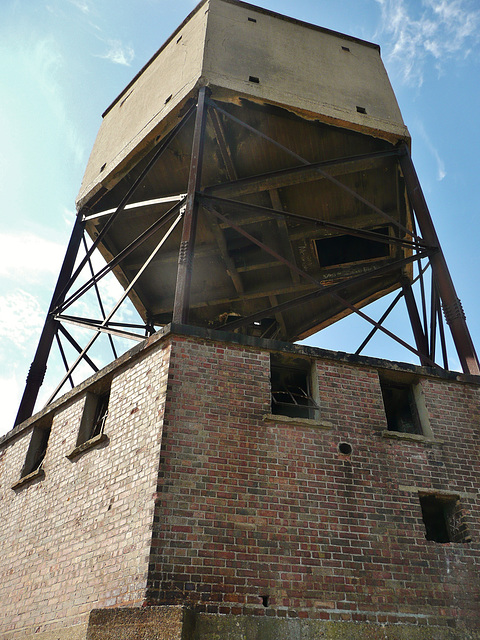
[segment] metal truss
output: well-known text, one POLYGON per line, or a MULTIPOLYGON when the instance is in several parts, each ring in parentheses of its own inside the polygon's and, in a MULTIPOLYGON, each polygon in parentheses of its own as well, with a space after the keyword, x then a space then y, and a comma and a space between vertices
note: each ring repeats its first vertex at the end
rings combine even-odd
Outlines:
POLYGON ((89 353, 99 334, 107 334, 114 360, 118 356, 113 337, 118 336, 141 341, 156 331, 152 321, 135 324, 116 322, 112 318, 179 223, 183 222, 177 264, 176 286, 171 319, 173 323, 188 324, 198 215, 202 212, 209 216, 220 254, 239 296, 243 294, 243 285, 226 247, 221 225, 229 227, 291 271, 293 282, 313 284, 314 290, 289 300, 280 304, 272 294, 270 306, 247 316, 218 323, 216 329, 236 331, 321 297, 328 296, 367 322, 372 328, 355 353, 360 353, 377 332, 382 332, 416 355, 422 365, 448 369, 446 340, 442 308, 464 373, 480 375, 479 362, 468 330, 461 304, 456 294, 424 196, 406 143, 385 151, 312 163, 265 134, 230 113, 210 98, 207 87, 199 89, 197 102, 159 143, 153 155, 116 207, 93 216, 88 209, 81 210, 78 214, 32 365, 29 372, 15 425, 31 416, 45 373, 53 341, 58 347, 66 371, 50 398, 50 403, 67 384, 74 385, 72 374, 81 362, 87 363, 94 372, 99 370, 89 353), (253 216, 263 216, 285 226, 286 219, 306 222, 335 232, 406 248, 408 256, 371 269, 348 279, 348 284, 353 285, 415 263, 418 274, 412 282, 406 278, 399 282, 400 291, 378 321, 341 296, 346 281, 325 285, 297 265, 288 243, 284 245, 283 255, 245 229, 241 222, 253 216), (195 116, 188 182, 186 193, 157 200, 172 203, 171 208, 95 273, 91 257, 122 211, 146 204, 132 201, 140 185, 178 134, 195 116), (284 210, 279 201, 277 189, 296 184, 306 184, 320 178, 327 180, 359 201, 398 230, 398 237, 300 215, 284 210), (363 162, 388 156, 395 159, 403 175, 413 220, 412 230, 407 228, 332 175, 332 168, 360 166, 363 162), (239 179, 226 139, 220 115, 285 152, 299 164, 294 167, 239 179), (101 281, 138 248, 153 237, 156 244, 113 308, 107 314, 101 295, 101 281), (229 181, 202 189, 202 182, 206 124, 208 116, 213 127, 218 147, 229 181), (402 299, 406 304, 415 344, 409 344, 384 326, 385 320, 402 299), (91 290, 96 294, 99 317, 93 318, 67 314, 69 308, 91 290), (85 224, 91 217, 106 216, 106 224, 89 247, 85 238, 85 224), (235 198, 263 191, 270 193, 272 208, 250 204, 235 198), (82 347, 66 328, 69 324, 92 330, 92 336, 82 347), (68 362, 64 346, 66 341, 77 354, 73 362, 68 362), (415 298, 412 287, 418 283, 420 290, 419 303, 415 298), (440 346, 442 365, 436 363, 437 340, 440 346), (431 285, 426 284, 427 270, 430 270, 431 285), (86 255, 78 259, 82 246, 86 255), (87 279, 79 286, 80 276, 87 279), (428 304, 426 290, 431 290, 428 304))

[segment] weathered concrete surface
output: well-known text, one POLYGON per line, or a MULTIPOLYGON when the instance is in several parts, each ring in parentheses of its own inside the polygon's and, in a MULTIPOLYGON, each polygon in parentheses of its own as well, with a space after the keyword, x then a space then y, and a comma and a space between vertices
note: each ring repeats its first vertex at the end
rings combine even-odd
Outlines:
POLYGON ((327 622, 316 620, 282 619, 266 617, 242 616, 224 616, 204 614, 197 616, 194 640, 381 640, 477 640, 480 636, 480 632, 471 632, 431 626, 397 625, 386 625, 362 623, 327 622))
POLYGON ((214 91, 214 97, 237 100, 237 96, 248 96, 255 101, 283 105, 294 112, 393 141, 410 139, 380 56, 379 46, 233 0, 203 0, 165 43, 106 111, 89 160, 76 205, 81 208, 103 185, 109 187, 135 162, 152 147, 155 137, 164 135, 175 123, 186 101, 194 95, 198 86, 209 85, 214 91))
POLYGON ((90 615, 89 625, 87 635, 87 640, 152 640, 193 640, 193 631, 194 621, 193 614, 181 606, 164 606, 162 607, 107 609, 93 610, 90 615))

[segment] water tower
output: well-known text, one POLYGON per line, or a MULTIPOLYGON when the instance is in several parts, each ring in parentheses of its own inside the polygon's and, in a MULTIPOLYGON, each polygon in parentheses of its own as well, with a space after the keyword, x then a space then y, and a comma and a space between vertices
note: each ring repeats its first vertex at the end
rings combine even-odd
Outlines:
POLYGON ((77 218, 17 417, 17 424, 31 415, 53 343, 56 338, 67 370, 51 397, 56 397, 82 360, 95 367, 88 350, 101 333, 141 340, 169 322, 290 342, 301 340, 354 312, 364 318, 371 332, 382 331, 416 354, 423 365, 448 368, 441 306, 465 373, 479 373, 478 360, 410 156, 410 140, 376 45, 267 11, 236 0, 203 0, 105 111, 77 200, 77 218), (412 328, 412 345, 383 327, 384 317, 377 321, 367 316, 366 305, 396 290, 391 307, 404 300, 412 328), (101 304, 103 277, 113 271, 125 293, 112 310, 101 304), (94 289, 100 298, 98 318, 73 314, 74 303, 94 289), (115 313, 128 296, 142 319, 135 325, 117 321, 115 313), (73 324, 93 331, 85 346, 78 343, 68 329, 73 324), (102 254, 107 266, 95 272, 90 259, 96 250, 102 254), (69 342, 78 354, 68 363, 61 343, 69 342), (415 299, 413 284, 422 292, 419 300, 415 299), (424 293, 431 289, 431 300, 427 305, 424 293), (435 363, 440 350, 442 365, 435 363))

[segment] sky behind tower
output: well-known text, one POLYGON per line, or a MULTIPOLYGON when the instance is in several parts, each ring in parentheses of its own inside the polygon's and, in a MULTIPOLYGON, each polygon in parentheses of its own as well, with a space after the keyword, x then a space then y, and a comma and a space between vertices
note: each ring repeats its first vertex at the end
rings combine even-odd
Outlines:
MULTIPOLYGON (((3 0, 0 7, 0 121, 2 136, 0 163, 0 396, 3 406, 0 434, 11 428, 74 220, 76 199, 87 160, 101 121, 102 112, 196 5, 195 0, 3 0)), ((478 293, 480 218, 478 166, 480 95, 480 5, 474 0, 256 0, 258 6, 380 44, 384 62, 413 141, 413 158, 477 349, 480 344, 480 307, 478 293)), ((309 340, 309 344, 354 352, 367 330, 359 334, 349 319, 309 340)), ((380 341, 368 354, 411 361, 408 354, 380 341)), ((454 358, 451 368, 459 367, 454 358)))

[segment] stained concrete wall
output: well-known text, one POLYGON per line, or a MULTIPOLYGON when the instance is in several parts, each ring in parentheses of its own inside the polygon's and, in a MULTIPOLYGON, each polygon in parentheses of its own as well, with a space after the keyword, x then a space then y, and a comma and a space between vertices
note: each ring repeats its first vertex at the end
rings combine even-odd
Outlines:
POLYGON ((210 85, 214 97, 235 101, 243 96, 260 102, 281 105, 299 114, 375 135, 394 142, 409 137, 380 56, 379 47, 361 40, 293 20, 236 0, 204 0, 119 96, 105 114, 88 163, 77 200, 77 206, 82 206, 104 185, 109 188, 153 146, 155 137, 164 135, 178 120, 182 107, 201 85, 210 85), (357 107, 365 111, 359 114, 357 107))

